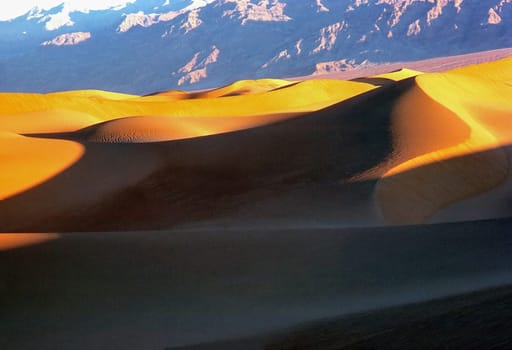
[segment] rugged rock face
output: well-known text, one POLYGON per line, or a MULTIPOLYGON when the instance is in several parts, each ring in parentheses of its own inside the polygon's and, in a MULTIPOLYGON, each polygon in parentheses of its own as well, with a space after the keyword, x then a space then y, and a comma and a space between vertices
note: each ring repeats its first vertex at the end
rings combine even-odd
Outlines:
POLYGON ((171 88, 203 88, 231 82, 236 79, 274 76, 281 77, 355 69, 359 67, 397 61, 404 61, 512 46, 512 0, 471 1, 467 0, 245 0, 134 0, 121 2, 119 6, 88 11, 70 10, 67 4, 45 12, 37 8, 20 17, 0 23, 0 76, 0 90, 46 91, 75 88, 100 88, 142 93, 171 88), (74 71, 64 71, 57 68, 72 58, 74 71), (63 26, 52 26, 53 21, 60 16, 66 20, 63 26), (88 45, 75 45, 86 40, 88 45))
POLYGON ((181 78, 178 79, 178 86, 181 86, 187 83, 192 84, 196 83, 208 77, 207 73, 207 69, 210 64, 216 63, 219 57, 220 51, 216 46, 212 46, 211 51, 205 58, 200 61, 199 62, 199 58, 202 52, 197 52, 189 62, 185 66, 181 67, 178 71, 173 73, 173 75, 178 74, 182 74, 181 78))
POLYGON ((91 32, 75 32, 73 33, 69 33, 60 35, 51 40, 43 42, 41 45, 44 46, 54 45, 55 46, 59 46, 76 45, 87 40, 91 38, 91 32))

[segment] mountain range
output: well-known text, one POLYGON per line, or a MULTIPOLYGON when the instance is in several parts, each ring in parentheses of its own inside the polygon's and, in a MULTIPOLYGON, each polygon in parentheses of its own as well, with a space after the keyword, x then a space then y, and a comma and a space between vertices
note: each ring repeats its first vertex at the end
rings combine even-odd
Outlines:
POLYGON ((122 5, 100 10, 71 9, 64 3, 51 9, 34 8, 20 17, 0 20, 0 91, 20 91, 45 92, 61 90, 94 88, 142 94, 167 89, 202 89, 229 83, 235 80, 268 77, 286 77, 322 74, 350 70, 392 62, 416 60, 512 46, 512 0, 301 0, 131 0, 122 5))

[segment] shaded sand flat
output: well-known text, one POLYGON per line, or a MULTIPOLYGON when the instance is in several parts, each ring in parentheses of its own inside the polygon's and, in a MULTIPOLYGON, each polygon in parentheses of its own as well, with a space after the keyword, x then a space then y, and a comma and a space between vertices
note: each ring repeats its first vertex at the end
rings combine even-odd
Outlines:
POLYGON ((512 286, 506 286, 424 302, 350 315, 343 317, 312 322, 296 328, 266 335, 222 341, 213 343, 167 348, 166 350, 304 350, 382 349, 439 349, 443 348, 458 349, 507 349, 512 347, 510 332, 512 325, 512 286))
POLYGON ((42 244, 0 252, 0 273, 3 277, 0 287, 0 322, 3 326, 2 349, 33 349, 52 349, 58 343, 74 349, 107 348, 164 348, 244 336, 286 328, 309 321, 392 305, 414 302, 512 282, 511 223, 508 219, 467 223, 360 229, 263 229, 137 232, 60 234, 60 238, 42 244))

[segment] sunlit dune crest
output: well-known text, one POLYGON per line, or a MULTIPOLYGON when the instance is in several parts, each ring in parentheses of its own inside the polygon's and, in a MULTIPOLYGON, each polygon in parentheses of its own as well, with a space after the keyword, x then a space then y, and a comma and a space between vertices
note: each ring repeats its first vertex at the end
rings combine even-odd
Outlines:
POLYGON ((424 73, 415 70, 404 68, 399 70, 374 76, 374 78, 379 78, 388 79, 394 81, 398 81, 417 76, 424 73))
POLYGON ((320 109, 375 88, 373 85, 362 83, 333 80, 315 80, 290 84, 280 88, 253 94, 244 94, 219 98, 209 98, 208 94, 216 95, 215 91, 205 93, 207 97, 190 99, 162 99, 160 95, 155 101, 155 96, 123 99, 111 99, 108 94, 92 97, 80 91, 76 92, 52 94, 32 94, 10 93, 0 94, 0 115, 25 113, 29 112, 59 110, 65 109, 94 116, 104 121, 131 116, 156 115, 194 117, 202 117, 253 116, 262 114, 283 113, 308 112, 320 109))
POLYGON ((512 134, 510 130, 512 110, 512 87, 509 83, 511 59, 459 69, 450 72, 418 75, 414 89, 402 97, 394 111, 393 123, 395 151, 388 164, 394 164, 384 174, 376 189, 376 197, 385 219, 395 223, 415 223, 424 221, 448 205, 495 188, 510 178, 509 151, 502 147, 512 144, 512 134))
POLYGON ((53 233, 0 233, 0 251, 6 251, 12 249, 19 248, 42 243, 49 241, 54 240, 59 238, 59 234, 53 233))

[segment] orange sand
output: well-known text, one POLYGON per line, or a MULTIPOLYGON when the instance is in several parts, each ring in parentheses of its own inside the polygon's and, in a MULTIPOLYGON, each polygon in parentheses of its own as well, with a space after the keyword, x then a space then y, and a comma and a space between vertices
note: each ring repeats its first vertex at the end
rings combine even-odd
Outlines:
POLYGON ((0 162, 1 166, 0 177, 0 200, 7 198, 40 184, 67 169, 79 159, 84 152, 84 147, 75 142, 62 140, 31 138, 12 133, 0 132, 0 162))

